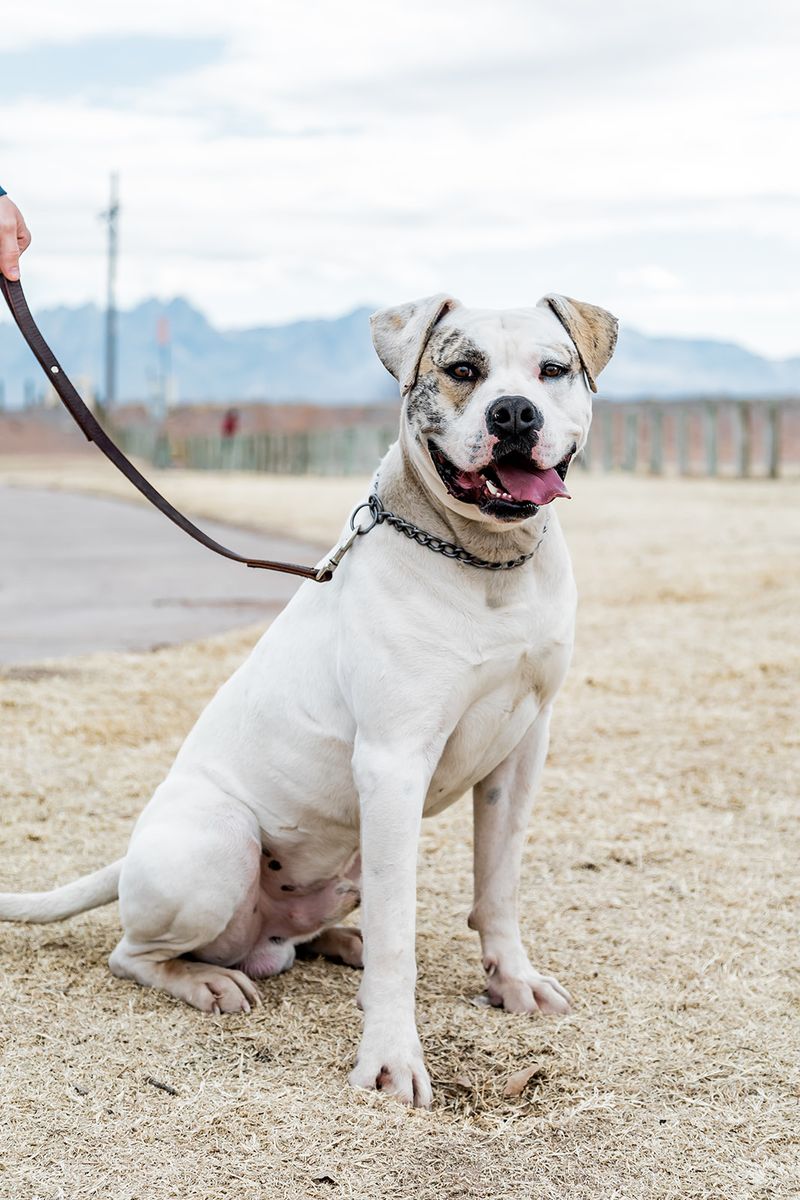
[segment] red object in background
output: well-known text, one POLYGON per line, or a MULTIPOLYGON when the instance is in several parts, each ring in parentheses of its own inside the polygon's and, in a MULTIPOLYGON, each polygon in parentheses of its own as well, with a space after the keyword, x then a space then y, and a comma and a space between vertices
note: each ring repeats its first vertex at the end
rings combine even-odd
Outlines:
POLYGON ((238 431, 240 420, 239 412, 234 408, 230 408, 224 415, 222 422, 222 436, 226 438, 235 436, 238 431))

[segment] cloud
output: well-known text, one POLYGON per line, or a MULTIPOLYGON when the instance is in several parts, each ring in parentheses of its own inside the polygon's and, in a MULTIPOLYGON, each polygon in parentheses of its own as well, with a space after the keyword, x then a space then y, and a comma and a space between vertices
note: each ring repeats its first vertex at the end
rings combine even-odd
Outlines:
POLYGON ((458 0, 383 6, 361 0, 248 3, 225 7, 202 0, 115 6, 84 0, 66 6, 47 1, 4 13, 2 59, 15 52, 17 74, 37 74, 39 87, 5 90, 0 138, 0 182, 18 197, 35 237, 24 263, 26 281, 46 303, 102 297, 104 233, 95 215, 105 204, 109 170, 120 170, 122 190, 120 289, 124 304, 152 294, 186 294, 222 325, 246 325, 453 289, 472 302, 502 305, 529 301, 551 287, 606 304, 643 328, 738 338, 774 354, 800 350, 792 305, 800 261, 800 167, 791 149, 797 140, 796 66, 798 26, 794 5, 773 0, 741 13, 716 0, 645 7, 630 0, 539 2, 458 0), (50 62, 54 53, 92 83, 52 95, 31 64, 50 62), (128 47, 131 56, 111 73, 102 46, 128 47))
POLYGON ((638 287, 657 292, 668 292, 678 290, 681 285, 681 280, 674 272, 655 263, 651 263, 632 269, 620 271, 618 276, 620 284, 626 287, 638 287))
POLYGON ((184 38, 137 35, 102 35, 67 44, 41 43, 12 51, 0 50, 0 76, 5 97, 14 97, 15 103, 33 98, 49 98, 59 102, 66 97, 79 97, 102 104, 112 105, 131 92, 148 89, 170 77, 190 71, 218 59, 223 53, 225 42, 216 38, 184 38))

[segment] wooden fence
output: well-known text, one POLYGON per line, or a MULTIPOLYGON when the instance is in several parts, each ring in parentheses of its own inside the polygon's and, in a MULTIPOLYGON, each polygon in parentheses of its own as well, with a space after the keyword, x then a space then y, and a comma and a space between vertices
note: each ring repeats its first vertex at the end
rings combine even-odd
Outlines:
POLYGON ((743 477, 757 475, 775 478, 784 473, 800 473, 800 400, 697 400, 685 401, 597 402, 590 435, 583 457, 585 467, 605 471, 620 470, 707 476, 728 475, 743 477))
MULTIPOLYGON (((685 401, 596 402, 590 437, 580 463, 586 469, 596 471, 620 470, 658 474, 757 476, 777 477, 783 474, 800 474, 800 400, 701 400, 685 401)), ((230 438, 207 437, 170 438, 156 427, 131 427, 115 431, 125 451, 160 466, 174 465, 206 470, 248 470, 282 474, 347 475, 370 473, 398 433, 396 427, 361 426, 290 433, 241 434, 230 438)))
POLYGON ((238 470, 267 472, 275 474, 352 475, 370 474, 397 435, 397 424, 390 427, 358 426, 288 433, 242 434, 227 438, 216 436, 172 438, 152 427, 133 427, 116 431, 123 449, 128 453, 148 460, 158 466, 174 465, 203 470, 238 470))

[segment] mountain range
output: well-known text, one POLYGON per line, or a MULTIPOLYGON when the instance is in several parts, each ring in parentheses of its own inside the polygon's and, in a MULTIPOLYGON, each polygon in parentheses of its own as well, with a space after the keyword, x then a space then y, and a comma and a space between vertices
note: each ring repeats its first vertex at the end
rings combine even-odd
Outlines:
MULTIPOLYGON (((170 399, 180 403, 211 401, 307 401, 326 404, 392 401, 397 398, 397 386, 376 357, 369 338, 368 308, 359 308, 337 318, 300 320, 289 323, 236 330, 218 330, 186 300, 177 298, 165 303, 152 299, 119 314, 118 399, 122 401, 147 400, 160 393, 162 376, 168 376, 170 399), (158 328, 169 333, 169 349, 158 347, 158 328)), ((781 360, 764 358, 732 342, 649 336, 628 327, 621 330, 617 352, 601 379, 601 395, 612 400, 639 397, 678 398, 691 395, 765 396, 800 394, 800 356, 781 360)), ((96 305, 45 309, 36 315, 43 332, 68 373, 85 388, 97 388, 102 377, 104 314, 96 305)), ((7 409, 19 408, 43 393, 47 383, 15 327, 0 322, 0 395, 7 409)))

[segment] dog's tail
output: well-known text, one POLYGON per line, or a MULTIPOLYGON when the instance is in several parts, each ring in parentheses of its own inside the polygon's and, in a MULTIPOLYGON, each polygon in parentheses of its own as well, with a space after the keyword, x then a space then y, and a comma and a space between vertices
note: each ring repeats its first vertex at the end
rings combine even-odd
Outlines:
POLYGON ((110 903, 118 897, 118 886, 124 857, 90 874, 47 892, 15 893, 0 893, 0 920, 39 923, 47 923, 60 920, 90 909, 110 903))

